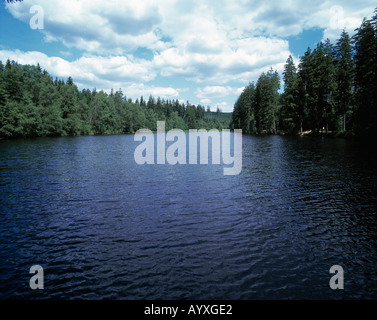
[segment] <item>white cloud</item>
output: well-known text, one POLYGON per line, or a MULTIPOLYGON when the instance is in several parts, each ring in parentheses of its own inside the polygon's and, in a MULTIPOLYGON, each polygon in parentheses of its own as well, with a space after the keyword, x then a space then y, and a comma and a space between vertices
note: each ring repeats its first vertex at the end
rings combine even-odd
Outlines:
POLYGON ((352 16, 347 14, 346 7, 338 5, 332 5, 329 11, 323 13, 325 16, 327 12, 329 22, 325 29, 323 38, 324 40, 328 38, 333 42, 337 41, 340 37, 343 30, 346 30, 349 34, 354 35, 355 29, 359 27, 361 23, 362 17, 371 16, 372 11, 368 12, 364 9, 365 10, 356 9, 357 14, 355 14, 352 16))
POLYGON ((217 107, 218 108, 223 112, 229 113, 233 111, 233 107, 228 104, 228 102, 223 101, 221 102, 212 103, 211 107, 210 105, 210 110, 213 112, 217 111, 217 107))
POLYGON ((179 1, 175 0, 130 0, 126 1, 116 0, 69 0, 61 1, 41 0, 25 1, 18 3, 5 5, 14 17, 28 23, 32 15, 29 10, 32 5, 37 5, 43 8, 45 29, 41 30, 49 41, 60 40, 68 47, 75 47, 84 51, 102 55, 107 54, 120 55, 132 52, 138 47, 145 47, 152 50, 161 51, 171 48, 177 48, 180 54, 218 55, 229 51, 229 47, 236 52, 237 40, 264 37, 284 37, 300 34, 304 29, 319 28, 334 31, 334 23, 343 28, 351 29, 360 24, 362 18, 373 13, 375 2, 371 0, 353 1, 336 1, 330 0, 306 1, 304 6, 300 0, 279 1, 233 0, 204 1, 194 0, 179 1))
POLYGON ((245 87, 241 87, 236 89, 236 93, 238 96, 242 94, 241 93, 245 90, 245 87))
POLYGON ((79 59, 71 62, 59 57, 50 57, 43 53, 35 51, 25 52, 18 50, 13 51, 3 50, 0 53, 0 59, 4 61, 8 59, 16 61, 21 64, 39 64, 51 74, 60 77, 66 77, 70 76, 79 82, 95 85, 104 85, 112 83, 127 83, 136 81, 147 82, 151 80, 155 77, 148 66, 148 62, 130 58, 123 56, 110 56, 106 57, 98 56, 83 56, 79 59))
POLYGON ((79 88, 93 88, 102 89, 108 92, 113 88, 117 91, 120 87, 126 95, 135 98, 142 95, 147 96, 151 95, 163 98, 176 98, 180 95, 178 89, 170 87, 165 87, 150 85, 145 85, 144 82, 150 81, 153 77, 147 67, 145 62, 133 62, 123 56, 121 57, 81 57, 80 59, 70 62, 58 57, 49 57, 43 53, 39 52, 23 52, 19 50, 13 51, 0 50, 0 60, 5 61, 8 59, 16 61, 21 64, 31 64, 35 65, 39 63, 42 69, 46 69, 53 77, 66 78, 71 76, 79 88))
POLYGON ((290 53, 288 42, 280 39, 271 39, 263 37, 250 38, 224 42, 222 51, 208 54, 191 52, 177 48, 169 48, 154 56, 154 67, 161 71, 161 75, 168 77, 171 76, 178 76, 201 83, 211 83, 224 84, 230 81, 240 81, 244 82, 251 71, 260 69, 280 63, 285 62, 290 53))
POLYGON ((212 100, 208 99, 201 99, 200 102, 202 105, 208 105, 212 103, 212 100))
POLYGON ((164 44, 155 33, 155 29, 162 20, 156 5, 153 1, 141 1, 131 0, 127 1, 111 0, 107 1, 91 0, 67 0, 63 1, 33 0, 32 4, 26 0, 20 3, 8 4, 7 8, 13 16, 22 21, 28 23, 32 15, 29 11, 32 5, 39 5, 44 11, 44 29, 40 31, 45 35, 47 41, 61 41, 68 47, 75 47, 84 51, 100 54, 111 54, 118 55, 130 52, 140 46, 150 47, 156 49, 164 48, 164 44))
POLYGON ((165 87, 147 86, 141 83, 135 84, 137 83, 134 83, 127 87, 127 91, 126 94, 131 97, 135 98, 142 96, 146 99, 151 95, 155 97, 159 97, 167 99, 177 99, 180 93, 180 90, 175 88, 169 87, 165 87))
POLYGON ((112 89, 117 90, 121 88, 124 94, 131 98, 135 99, 141 96, 149 97, 149 95, 169 99, 178 98, 181 91, 187 91, 187 89, 181 89, 176 88, 151 85, 145 85, 144 82, 149 82, 154 76, 150 74, 147 61, 142 61, 134 62, 123 56, 108 57, 84 56, 77 60, 70 62, 59 57, 49 57, 43 53, 39 52, 25 52, 18 50, 12 51, 0 50, 0 60, 4 62, 8 59, 16 61, 21 64, 28 64, 35 65, 39 63, 42 69, 46 69, 50 75, 65 79, 71 76, 80 89, 89 88, 95 88, 108 92, 112 89))
POLYGON ((227 96, 229 94, 234 91, 231 87, 215 86, 207 86, 203 88, 198 88, 196 92, 196 96, 203 99, 207 98, 219 98, 227 96))
POLYGON ((233 107, 230 107, 227 102, 223 102, 225 101, 217 103, 215 105, 215 111, 218 107, 222 112, 231 112, 233 111, 233 107))
POLYGON ((130 0, 126 1, 116 0, 70 0, 62 1, 40 0, 25 0, 20 3, 6 4, 6 8, 16 18, 28 24, 32 15, 29 10, 32 5, 40 5, 44 10, 44 41, 60 41, 68 48, 75 48, 82 51, 82 57, 72 62, 63 59, 69 56, 69 49, 62 51, 61 57, 50 57, 40 52, 0 51, 0 59, 6 52, 21 63, 39 63, 52 74, 61 77, 72 76, 75 82, 84 87, 111 88, 129 89, 132 95, 151 94, 169 97, 178 97, 184 90, 171 87, 166 87, 154 82, 161 77, 177 77, 193 82, 198 89, 192 92, 201 103, 225 103, 221 108, 232 109, 227 102, 217 102, 216 99, 230 100, 239 95, 243 86, 257 79, 261 73, 271 68, 282 72, 287 58, 291 54, 286 37, 300 34, 304 29, 319 28, 325 30, 324 37, 336 40, 344 27, 351 33, 360 25, 363 17, 372 15, 375 7, 375 0, 361 0, 356 2, 327 0, 309 1, 290 0, 286 1, 226 0, 211 1, 207 0, 130 0), (146 48, 153 56, 147 60, 138 58, 135 52, 136 48, 146 48))
POLYGON ((222 24, 236 36, 249 36, 264 35, 281 37, 285 37, 300 34, 303 30, 313 28, 328 29, 332 25, 339 14, 339 10, 333 10, 341 7, 342 19, 343 24, 350 32, 356 21, 358 27, 364 17, 372 14, 376 5, 373 0, 351 1, 340 0, 338 1, 330 0, 308 1, 303 2, 298 0, 278 1, 232 1, 232 4, 225 0, 219 0, 217 14, 222 24))
MULTIPOLYGON (((61 40, 67 47, 74 47, 92 54, 109 55, 129 55, 138 47, 144 47, 155 52, 153 60, 153 66, 147 66, 152 74, 159 73, 163 76, 178 76, 201 83, 226 83, 232 80, 242 80, 251 69, 259 68, 265 64, 271 65, 286 58, 289 53, 287 41, 262 37, 251 37, 240 39, 231 39, 228 33, 228 26, 216 20, 218 8, 199 2, 187 4, 183 12, 182 3, 168 0, 158 2, 158 6, 154 1, 94 1, 84 0, 80 1, 70 0, 56 3, 52 1, 42 0, 36 0, 32 3, 42 7, 44 12, 44 33, 47 41, 61 40), (170 43, 162 40, 168 37, 171 39, 170 43)), ((30 19, 29 6, 28 1, 14 5, 8 5, 9 11, 17 18, 25 22, 30 19)))

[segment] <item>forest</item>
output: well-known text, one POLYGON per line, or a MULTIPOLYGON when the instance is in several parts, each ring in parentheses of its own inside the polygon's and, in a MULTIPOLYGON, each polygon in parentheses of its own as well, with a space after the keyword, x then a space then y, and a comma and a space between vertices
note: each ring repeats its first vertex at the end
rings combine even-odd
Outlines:
POLYGON ((232 114, 224 114, 219 109, 215 112, 211 112, 209 107, 197 106, 177 100, 167 100, 150 96, 148 100, 141 97, 135 101, 126 97, 121 90, 108 92, 87 89, 79 90, 70 76, 66 81, 52 76, 38 65, 21 65, 14 61, 0 62, 0 138, 17 138, 28 137, 94 135, 133 133, 142 128, 148 128, 155 132, 157 121, 166 121, 166 130, 177 128, 184 130, 193 129, 242 129, 244 134, 282 134, 287 135, 310 134, 325 134, 339 136, 377 137, 377 7, 372 19, 365 18, 353 37, 344 31, 334 45, 330 40, 319 42, 315 49, 308 48, 296 67, 292 55, 288 57, 281 77, 278 72, 271 69, 261 74, 256 83, 249 83, 236 101, 232 114), (281 91, 281 81, 284 85, 281 91))
POLYGON ((51 136, 101 135, 110 134, 133 133, 139 129, 146 128, 156 131, 157 121, 166 121, 166 130, 177 128, 184 130, 193 129, 209 129, 216 128, 220 130, 229 127, 231 117, 225 114, 224 115, 218 107, 217 112, 211 112, 209 107, 197 106, 175 100, 167 100, 150 96, 148 101, 141 97, 135 101, 124 96, 121 89, 108 93, 101 91, 85 89, 79 90, 70 76, 66 81, 52 77, 46 70, 42 70, 40 65, 21 65, 13 61, 8 60, 4 65, 0 60, 0 138, 13 138, 51 136))
POLYGON ((293 58, 289 56, 284 67, 283 78, 284 88, 280 93, 280 75, 272 69, 266 73, 262 73, 256 83, 250 83, 244 90, 236 102, 234 108, 231 127, 242 129, 244 133, 252 133, 289 134, 294 135, 307 133, 314 134, 324 134, 340 136, 359 136, 377 137, 377 9, 376 8, 372 19, 365 18, 353 37, 344 31, 334 45, 328 39, 317 44, 315 49, 308 48, 304 55, 300 58, 298 66, 295 65, 293 58))

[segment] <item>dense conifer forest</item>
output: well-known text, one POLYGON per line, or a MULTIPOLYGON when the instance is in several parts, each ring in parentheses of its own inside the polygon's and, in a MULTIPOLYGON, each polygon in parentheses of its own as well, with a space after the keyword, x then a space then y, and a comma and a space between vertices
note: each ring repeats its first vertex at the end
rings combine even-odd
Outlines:
POLYGON ((127 133, 132 133, 144 127, 156 131, 157 121, 166 121, 166 130, 177 128, 184 130, 198 128, 209 129, 216 128, 220 130, 224 128, 229 128, 230 115, 224 114, 219 109, 212 113, 208 107, 198 106, 176 100, 167 100, 150 96, 147 101, 142 97, 133 101, 125 96, 121 90, 108 92, 85 89, 79 90, 70 76, 66 81, 52 77, 46 70, 42 70, 39 65, 21 65, 13 61, 8 60, 4 65, 0 60, 0 137, 15 138, 21 137, 95 135, 127 133))
POLYGON ((301 134, 305 132, 310 132, 314 134, 330 133, 335 134, 365 136, 377 136, 377 8, 372 19, 365 18, 353 37, 344 31, 334 45, 328 40, 318 43, 315 49, 308 48, 296 67, 292 56, 288 57, 285 65, 283 74, 284 90, 280 93, 280 78, 278 72, 271 70, 261 75, 256 83, 250 83, 239 97, 234 107, 232 128, 242 128, 244 133, 270 133, 301 134))

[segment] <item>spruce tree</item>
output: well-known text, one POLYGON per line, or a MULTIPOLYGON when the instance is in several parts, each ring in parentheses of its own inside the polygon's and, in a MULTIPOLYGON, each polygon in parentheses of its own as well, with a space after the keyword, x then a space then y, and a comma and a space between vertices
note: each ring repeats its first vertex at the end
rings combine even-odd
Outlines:
POLYGON ((309 47, 304 55, 300 58, 300 62, 298 70, 297 87, 297 91, 295 95, 295 99, 298 109, 298 113, 300 124, 300 132, 302 133, 304 129, 308 130, 313 128, 313 119, 309 115, 313 113, 315 97, 314 99, 313 81, 315 76, 314 74, 313 61, 312 51, 309 47))
POLYGON ((343 117, 342 126, 342 130, 345 132, 347 129, 347 114, 352 113, 352 100, 353 96, 352 92, 353 82, 353 65, 351 41, 348 33, 344 29, 340 38, 337 42, 335 48, 335 58, 336 74, 335 78, 336 84, 336 89, 334 97, 334 101, 337 114, 343 117))
POLYGON ((277 129, 277 109, 279 96, 278 91, 280 87, 280 80, 279 76, 277 72, 270 69, 267 73, 263 73, 259 78, 256 86, 255 99, 255 108, 256 128, 258 132, 271 133, 276 133, 277 129))
POLYGON ((281 125, 283 130, 292 133, 300 131, 300 124, 298 110, 298 105, 295 100, 296 93, 297 87, 297 70, 292 57, 291 54, 288 58, 284 67, 283 75, 284 85, 284 92, 282 96, 282 104, 283 104, 281 112, 281 125))
POLYGON ((354 57, 355 63, 355 102, 356 106, 355 115, 355 126, 357 134, 364 136, 364 135, 377 134, 377 113, 376 86, 377 80, 376 75, 377 53, 377 45, 376 34, 372 21, 364 19, 361 27, 357 29, 357 33, 354 35, 353 40, 355 53, 354 57))

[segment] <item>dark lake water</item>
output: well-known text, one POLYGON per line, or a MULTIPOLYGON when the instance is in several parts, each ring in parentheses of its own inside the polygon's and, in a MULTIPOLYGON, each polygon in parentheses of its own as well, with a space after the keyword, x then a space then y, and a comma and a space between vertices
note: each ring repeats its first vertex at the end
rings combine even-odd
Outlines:
POLYGON ((377 166, 374 154, 356 142, 338 139, 269 136, 263 137, 243 136, 243 170, 239 176, 224 176, 222 165, 136 165, 134 158, 135 143, 133 135, 99 137, 45 138, 0 142, 0 299, 377 299, 377 166), (38 264, 44 268, 44 290, 32 290, 29 285, 31 266, 38 264), (332 290, 328 284, 332 275, 328 272, 334 264, 344 268, 344 290, 332 290))

